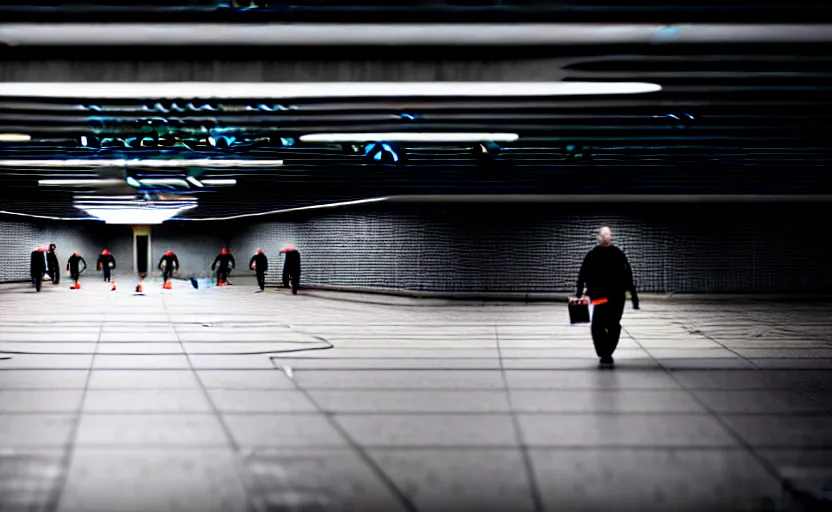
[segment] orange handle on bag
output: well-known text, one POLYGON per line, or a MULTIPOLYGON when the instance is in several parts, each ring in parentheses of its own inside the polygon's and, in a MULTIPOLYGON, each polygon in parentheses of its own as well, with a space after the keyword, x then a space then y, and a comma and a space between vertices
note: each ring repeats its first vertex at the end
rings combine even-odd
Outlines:
POLYGON ((593 300, 591 301, 592 305, 599 305, 604 304, 608 302, 608 299, 606 298, 601 298, 599 299, 593 300))

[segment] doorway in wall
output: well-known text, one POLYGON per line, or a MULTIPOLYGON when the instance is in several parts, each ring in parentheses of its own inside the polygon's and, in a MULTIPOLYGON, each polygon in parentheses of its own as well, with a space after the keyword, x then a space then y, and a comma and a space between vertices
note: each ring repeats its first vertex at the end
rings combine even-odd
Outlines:
POLYGON ((150 269, 151 253, 151 233, 149 227, 137 227, 133 228, 133 232, 134 272, 139 273, 148 273, 150 269))

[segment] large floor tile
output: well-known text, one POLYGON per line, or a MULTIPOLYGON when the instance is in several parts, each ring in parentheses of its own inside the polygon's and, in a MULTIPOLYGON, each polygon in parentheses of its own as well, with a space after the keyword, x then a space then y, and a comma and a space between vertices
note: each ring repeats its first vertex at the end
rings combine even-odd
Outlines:
POLYGON ((0 413, 76 413, 80 408, 83 390, 0 390, 0 413))
POLYGON ((204 386, 209 389, 294 389, 295 385, 283 371, 271 367, 264 370, 240 370, 236 369, 222 370, 197 370, 196 374, 204 386))
POLYGON ((342 436, 323 415, 301 414, 282 414, 278 415, 262 414, 241 415, 237 414, 225 414, 224 419, 237 443, 244 448, 266 448, 275 447, 279 448, 316 447, 346 447, 346 441, 342 436))
POLYGON ((325 371, 297 371, 294 378, 303 389, 466 389, 503 389, 505 385, 501 371, 441 370, 413 371, 409 370, 325 371))
POLYGON ((832 415, 789 415, 767 416, 745 415, 726 415, 725 419, 731 427, 747 442, 753 447, 758 449, 771 448, 807 448, 828 449, 832 448, 832 415))
POLYGON ((509 415, 483 414, 464 415, 446 414, 437 415, 413 414, 403 415, 389 414, 379 415, 357 414, 355 415, 338 415, 334 418, 343 428, 351 438, 361 445, 369 447, 427 447, 454 446, 459 447, 512 446, 517 444, 517 438, 512 420, 509 415))
POLYGON ((223 431, 217 417, 209 415, 179 414, 132 414, 110 415, 86 414, 81 417, 76 443, 81 446, 101 446, 118 447, 131 446, 154 447, 168 446, 177 448, 198 447, 228 447, 228 440, 223 431))
POLYGON ((341 448, 314 449, 306 448, 277 450, 251 450, 241 458, 240 472, 248 493, 249 499, 255 510, 315 510, 338 511, 402 511, 406 509, 395 485, 387 481, 386 475, 381 474, 354 450, 341 448))
POLYGON ((617 369, 610 371, 598 371, 597 367, 592 369, 582 369, 570 371, 522 370, 505 370, 505 376, 510 389, 597 389, 604 390, 627 389, 680 389, 680 385, 666 372, 660 369, 650 370, 629 370, 617 369))
POLYGON ((103 414, 177 413, 211 413, 212 409, 202 390, 184 390, 159 389, 155 390, 88 390, 84 402, 84 413, 103 414))
POLYGON ((828 411, 826 407, 802 393, 792 391, 772 390, 732 390, 728 391, 710 390, 693 391, 697 397, 709 409, 718 413, 776 413, 781 414, 822 413, 828 411))
POLYGON ((312 413, 317 412, 317 408, 302 392, 293 390, 249 390, 227 389, 210 389, 208 393, 214 405, 220 412, 227 413, 312 413))
POLYGON ((180 511, 231 512, 248 510, 247 496, 238 477, 233 453, 229 449, 190 451, 151 450, 135 451, 116 449, 104 451, 80 447, 73 455, 59 510, 76 512, 113 511, 157 512, 180 511))
POLYGON ((63 415, 47 414, 0 414, 0 447, 4 449, 33 448, 49 448, 62 447, 70 441, 70 434, 75 421, 75 416, 67 414, 63 415))
POLYGON ((525 412, 592 413, 596 412, 609 413, 671 413, 675 412, 696 413, 706 413, 704 409, 689 392, 677 390, 641 390, 626 389, 622 390, 511 390, 512 407, 517 411, 525 412))
POLYGON ((505 391, 463 391, 443 390, 439 391, 423 390, 416 391, 408 390, 400 391, 374 390, 341 391, 333 390, 311 390, 309 395, 324 411, 339 413, 376 413, 449 412, 492 412, 503 413, 509 410, 505 391))
POLYGON ((0 370, 0 389, 6 390, 11 389, 84 389, 89 371, 87 370, 0 370))
POLYGON ((514 449, 449 449, 435 450, 425 449, 405 450, 388 449, 370 451, 370 455, 421 512, 455 510, 491 512, 516 511, 534 511, 530 484, 527 477, 528 473, 521 451, 514 449))
POLYGON ((532 415, 522 414, 518 417, 524 441, 528 446, 553 447, 723 447, 730 448, 739 445, 722 426, 712 417, 700 415, 614 415, 608 414, 532 415))
POLYGON ((198 389, 199 385, 194 373, 189 368, 179 370, 93 370, 88 387, 92 390, 156 390, 179 389, 198 389))
POLYGON ((546 510, 604 511, 609 510, 638 512, 645 511, 659 511, 744 510, 748 511, 775 510, 774 506, 780 503, 780 485, 753 457, 743 450, 653 450, 586 449, 582 450, 533 450, 530 455, 546 510))

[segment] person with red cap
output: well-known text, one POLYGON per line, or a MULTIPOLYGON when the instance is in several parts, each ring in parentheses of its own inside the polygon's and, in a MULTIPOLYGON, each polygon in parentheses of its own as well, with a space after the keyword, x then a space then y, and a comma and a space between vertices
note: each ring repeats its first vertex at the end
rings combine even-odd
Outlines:
POLYGON ((78 251, 74 251, 73 255, 68 260, 66 269, 69 273, 70 277, 74 282, 73 288, 77 288, 79 285, 80 274, 86 270, 87 266, 86 262, 82 256, 81 257, 78 251), (80 268, 80 264, 83 264, 83 268, 80 268))
POLYGON ((105 248, 101 253, 98 259, 97 264, 97 270, 102 271, 105 283, 111 281, 111 273, 116 267, 116 261, 113 255, 105 248))
POLYGON ((223 248, 220 253, 215 259, 211 267, 212 271, 217 270, 217 285, 220 286, 224 284, 231 284, 228 280, 229 273, 236 265, 234 257, 227 248, 223 248))
POLYGON ((158 268, 162 271, 163 280, 166 287, 169 287, 169 280, 175 271, 179 270, 180 266, 178 258, 173 251, 167 251, 162 257, 159 262, 158 268))
POLYGON ((268 269, 268 260, 262 249, 258 248, 256 254, 250 259, 250 268, 256 272, 258 285, 261 291, 264 291, 265 285, 265 274, 268 269))

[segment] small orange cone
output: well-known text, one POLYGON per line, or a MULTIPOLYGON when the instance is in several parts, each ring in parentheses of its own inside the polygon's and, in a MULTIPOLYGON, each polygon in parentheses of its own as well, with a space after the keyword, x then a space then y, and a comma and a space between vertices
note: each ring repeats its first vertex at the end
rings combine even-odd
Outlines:
POLYGON ((143 293, 143 286, 141 282, 139 284, 138 282, 136 289, 136 293, 143 293))
POLYGON ((81 286, 79 280, 76 280, 73 286, 70 287, 70 289, 77 290, 81 289, 81 286))
POLYGON ((114 280, 111 280, 111 284, 112 286, 111 291, 116 291, 116 284, 114 280))
POLYGON ((172 286, 170 282, 168 281, 166 281, 163 286, 164 289, 171 290, 172 288, 172 286))

